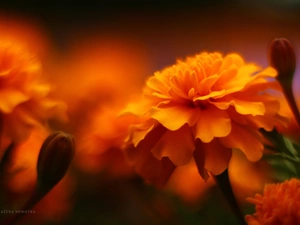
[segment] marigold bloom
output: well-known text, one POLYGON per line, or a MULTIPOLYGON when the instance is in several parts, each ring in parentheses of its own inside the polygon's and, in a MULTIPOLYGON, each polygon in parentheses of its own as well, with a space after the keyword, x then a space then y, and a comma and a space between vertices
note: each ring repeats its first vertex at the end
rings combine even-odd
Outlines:
POLYGON ((248 215, 245 218, 249 225, 300 225, 300 180, 293 178, 282 183, 276 184, 269 184, 264 187, 263 195, 256 194, 254 198, 248 198, 247 200, 252 203, 256 205, 256 212, 252 215, 254 216, 248 215))
POLYGON ((41 65, 38 59, 33 55, 27 51, 27 49, 17 43, 13 43, 6 40, 0 40, 0 47, 0 111, 3 121, 3 135, 7 136, 14 141, 21 141, 28 137, 32 128, 39 126, 43 126, 46 120, 52 117, 56 116, 66 120, 65 109, 65 105, 60 102, 50 99, 47 96, 51 90, 51 85, 44 83, 42 83, 40 79, 41 71, 41 65))
POLYGON ((200 174, 204 179, 208 178, 207 170, 216 175, 221 173, 227 168, 231 155, 231 148, 238 148, 245 154, 250 161, 256 161, 261 158, 264 147, 261 141, 261 136, 258 130, 262 128, 270 131, 274 126, 279 108, 279 102, 264 90, 271 88, 278 88, 278 83, 268 79, 276 77, 276 71, 270 67, 263 70, 255 64, 247 63, 237 54, 229 54, 224 57, 219 53, 202 53, 182 61, 178 61, 176 65, 167 68, 155 74, 149 78, 143 92, 144 99, 137 104, 132 104, 128 106, 124 113, 131 113, 139 117, 144 118, 144 122, 131 125, 128 141, 129 145, 126 152, 131 158, 134 165, 141 164, 139 169, 141 174, 153 173, 157 166, 151 165, 149 159, 153 161, 158 160, 162 163, 160 171, 155 176, 161 177, 166 171, 165 179, 171 174, 175 166, 185 165, 194 157, 200 174))

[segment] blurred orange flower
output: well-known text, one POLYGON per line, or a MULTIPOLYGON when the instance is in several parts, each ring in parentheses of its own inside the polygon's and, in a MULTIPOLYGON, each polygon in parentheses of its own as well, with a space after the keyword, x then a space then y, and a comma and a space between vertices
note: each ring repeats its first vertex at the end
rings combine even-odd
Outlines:
POLYGON ((3 126, 3 135, 8 137, 14 141, 22 141, 28 137, 33 127, 43 126, 46 120, 52 117, 57 117, 66 121, 65 106, 63 103, 50 99, 47 96, 51 90, 51 86, 47 83, 43 83, 40 78, 41 74, 41 65, 38 59, 33 55, 23 46, 16 42, 11 42, 8 40, 0 40, 0 50, 1 54, 0 61, 0 115, 2 116, 3 126))
POLYGON ((247 200, 252 203, 256 205, 256 211, 253 215, 248 215, 245 217, 248 224, 251 225, 292 225, 300 225, 300 180, 293 178, 282 183, 276 184, 269 184, 264 187, 263 195, 256 194, 254 198, 248 198, 247 200))
POLYGON ((124 138, 126 137, 129 124, 133 121, 134 117, 126 117, 117 118, 118 110, 116 109, 106 107, 99 107, 99 109, 90 113, 89 123, 86 123, 77 134, 77 153, 75 159, 75 161, 80 168, 85 171, 91 173, 97 173, 104 170, 114 176, 129 176, 133 174, 133 170, 126 162, 123 154, 121 150, 124 138))
POLYGON ((169 67, 149 78, 143 92, 144 99, 136 104, 131 104, 124 110, 124 114, 133 114, 144 119, 142 123, 134 124, 130 127, 130 134, 128 140, 129 147, 125 151, 140 174, 152 182, 163 184, 168 178, 176 166, 186 165, 193 156, 200 174, 204 179, 208 179, 208 171, 215 175, 222 173, 227 167, 232 154, 230 149, 238 148, 253 162, 259 160, 262 156, 264 147, 261 141, 261 136, 258 130, 262 128, 269 131, 274 127, 274 123, 278 118, 279 102, 265 91, 270 88, 278 89, 279 85, 275 80, 269 81, 276 76, 276 71, 269 67, 263 70, 255 64, 247 63, 237 54, 229 54, 224 57, 219 53, 202 53, 182 61, 178 61, 176 65, 169 67))
POLYGON ((70 42, 70 50, 56 56, 56 61, 50 63, 46 72, 50 78, 56 85, 56 91, 53 93, 55 97, 62 99, 68 106, 69 123, 64 126, 60 129, 75 134, 77 140, 76 133, 88 122, 92 122, 93 118, 91 117, 92 111, 97 111, 99 107, 114 107, 123 106, 142 86, 144 78, 141 74, 149 74, 150 72, 147 56, 140 45, 135 42, 131 42, 124 39, 117 40, 113 37, 104 38, 103 36, 98 35, 94 36, 86 36, 73 40, 73 44, 70 42))
MULTIPOLYGON (((37 180, 37 161, 40 149, 44 140, 48 135, 50 133, 43 129, 34 129, 29 138, 23 143, 16 147, 11 164, 7 169, 5 176, 5 187, 6 198, 8 198, 8 203, 21 209, 23 205, 31 195, 35 188, 37 180)), ((48 221, 54 222, 58 222, 66 218, 72 206, 71 195, 74 189, 74 184, 71 176, 68 173, 33 209, 35 213, 26 215, 24 219, 35 223, 33 224, 44 224, 48 221)))
POLYGON ((56 92, 54 94, 64 100, 68 106, 69 123, 61 125, 60 129, 72 133, 76 138, 77 152, 74 161, 80 170, 91 173, 98 173, 101 171, 105 171, 114 176, 125 176, 133 174, 133 169, 128 166, 120 149, 127 134, 128 127, 132 122, 134 118, 117 118, 119 112, 130 99, 141 89, 144 78, 141 74, 149 74, 149 61, 142 47, 139 43, 130 41, 123 38, 119 40, 113 37, 104 37, 100 35, 93 36, 83 35, 85 36, 74 40, 69 51, 59 57, 48 72, 52 77, 57 86, 56 92))

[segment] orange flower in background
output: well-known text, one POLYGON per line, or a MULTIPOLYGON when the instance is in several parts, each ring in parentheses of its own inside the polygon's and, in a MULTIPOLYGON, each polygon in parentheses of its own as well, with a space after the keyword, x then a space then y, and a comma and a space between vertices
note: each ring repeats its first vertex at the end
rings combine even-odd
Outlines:
POLYGON ((274 126, 279 108, 279 102, 265 91, 270 88, 278 89, 278 82, 269 80, 276 77, 276 71, 269 67, 263 70, 255 64, 247 63, 237 54, 231 54, 224 56, 218 53, 202 53, 183 61, 178 61, 176 65, 167 68, 155 74, 149 78, 143 92, 143 100, 135 104, 131 104, 124 110, 124 114, 131 114, 144 119, 144 122, 131 125, 128 141, 129 146, 125 151, 129 158, 140 174, 150 181, 163 184, 168 178, 176 166, 186 165, 194 157, 200 174, 204 179, 208 178, 208 171, 215 175, 222 173, 227 167, 232 154, 230 149, 235 148, 240 149, 250 161, 258 161, 262 156, 264 147, 262 143, 262 138, 259 132, 260 127, 270 131, 274 126))
POLYGON ((117 39, 113 37, 104 38, 102 34, 96 37, 85 36, 74 40, 69 51, 65 52, 66 55, 60 55, 57 61, 50 67, 47 73, 53 74, 52 78, 57 86, 55 96, 61 98, 67 103, 68 107, 69 123, 61 125, 59 129, 72 133, 76 138, 77 152, 74 161, 76 165, 82 171, 95 174, 103 171, 103 170, 114 176, 123 176, 132 175, 133 171, 126 162, 120 148, 124 144, 123 140, 127 134, 128 126, 133 122, 133 116, 130 118, 117 118, 119 112, 130 99, 141 89, 144 78, 140 75, 150 73, 148 57, 139 43, 124 39, 117 39))
POLYGON ((37 127, 44 126, 47 119, 57 117, 63 120, 66 120, 65 109, 65 105, 62 103, 47 97, 51 90, 51 86, 48 84, 41 81, 41 65, 38 59, 33 55, 23 46, 18 43, 7 40, 1 40, 0 45, 0 113, 2 117, 3 127, 2 129, 3 135, 14 141, 22 141, 28 137, 32 128, 37 127))
POLYGON ((144 78, 141 74, 150 74, 148 59, 141 46, 137 43, 128 41, 124 39, 117 40, 113 37, 105 38, 102 36, 91 37, 87 36, 73 40, 74 44, 70 44, 70 50, 58 56, 56 61, 48 67, 47 74, 51 75, 51 79, 56 85, 56 90, 54 94, 57 98, 63 99, 68 105, 68 113, 70 120, 68 124, 61 129, 65 131, 69 131, 75 134, 80 127, 85 126, 86 121, 82 118, 89 118, 91 112, 98 109, 98 107, 114 107, 123 106, 142 86, 144 78))
POLYGON ((82 127, 77 135, 78 137, 76 141, 77 145, 77 152, 75 160, 80 169, 90 173, 96 173, 105 170, 111 175, 116 176, 129 176, 133 174, 133 170, 127 163, 121 150, 124 138, 126 137, 129 124, 131 124, 135 117, 127 117, 117 118, 118 110, 110 107, 99 107, 99 109, 92 112, 88 120, 89 122, 82 127))
POLYGON ((263 195, 256 194, 254 198, 248 198, 247 200, 252 203, 256 205, 256 211, 253 215, 248 215, 245 217, 248 224, 251 225, 292 225, 300 225, 300 180, 293 178, 282 183, 274 184, 269 184, 264 187, 263 195))
MULTIPOLYGON (((38 129, 34 129, 29 138, 23 143, 17 146, 13 154, 11 165, 6 169, 4 186, 5 198, 8 198, 8 202, 11 207, 4 205, 9 208, 15 207, 20 210, 24 204, 34 191, 37 180, 37 163, 39 152, 43 142, 49 133, 45 130, 38 129)), ((74 184, 71 176, 68 174, 32 209, 36 212, 25 216, 24 220, 32 222, 35 224, 44 224, 50 221, 56 223, 61 221, 66 218, 72 207, 71 196, 74 190, 74 184)))

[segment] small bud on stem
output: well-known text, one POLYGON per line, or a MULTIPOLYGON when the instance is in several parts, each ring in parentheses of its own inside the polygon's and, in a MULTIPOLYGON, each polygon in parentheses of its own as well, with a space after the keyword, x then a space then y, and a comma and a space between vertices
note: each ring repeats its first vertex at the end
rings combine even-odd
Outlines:
MULTIPOLYGON (((75 154, 75 143, 72 135, 59 131, 48 136, 45 140, 41 148, 38 159, 37 166, 37 184, 35 189, 33 193, 29 199, 23 207, 24 210, 28 210, 33 208, 59 181, 64 177, 75 154)), ((7 225, 11 225, 18 221, 25 214, 17 214, 9 219, 3 224, 7 225)))
POLYGON ((270 43, 268 52, 269 56, 270 65, 276 69, 278 73, 277 78, 283 90, 286 99, 290 107, 299 126, 300 126, 300 117, 299 110, 296 103, 293 92, 292 87, 294 74, 296 66, 296 58, 294 50, 289 40, 285 38, 275 38, 270 43))
POLYGON ((75 155, 75 145, 74 138, 70 135, 66 133, 58 131, 48 136, 42 145, 37 164, 38 181, 38 185, 39 185, 44 189, 51 189, 63 178, 67 171, 70 163, 75 155))

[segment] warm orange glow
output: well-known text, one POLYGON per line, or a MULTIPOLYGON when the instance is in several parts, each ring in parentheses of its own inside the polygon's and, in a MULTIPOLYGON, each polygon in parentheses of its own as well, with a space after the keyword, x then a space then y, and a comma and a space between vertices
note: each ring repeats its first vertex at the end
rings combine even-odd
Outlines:
POLYGON ((263 195, 257 194, 252 198, 246 199, 250 202, 256 206, 256 211, 253 216, 249 215, 246 216, 246 220, 249 225, 287 225, 300 225, 300 180, 293 178, 282 183, 274 184, 269 184, 264 187, 263 195))
POLYGON ((11 40, 11 41, 20 43, 30 49, 35 54, 40 58, 44 59, 48 57, 49 51, 51 47, 50 41, 47 36, 46 29, 40 25, 38 21, 20 16, 11 13, 5 12, 2 9, 0 12, 0 27, 1 39, 11 40))
POLYGON ((123 106, 141 87, 145 76, 149 74, 149 63, 147 63, 147 56, 137 44, 133 43, 127 43, 123 40, 116 40, 112 38, 105 39, 101 36, 92 38, 87 36, 81 38, 71 45, 70 50, 56 56, 56 60, 49 63, 47 74, 56 86, 54 96, 63 100, 68 106, 69 123, 60 129, 73 133, 78 131, 88 120, 92 119, 90 114, 100 107, 114 107, 123 106))
POLYGON ((231 148, 238 148, 246 155, 247 159, 254 162, 260 160, 264 149, 258 129, 271 130, 278 119, 279 102, 264 90, 271 88, 280 90, 277 81, 268 81, 276 76, 276 71, 269 67, 263 70, 255 64, 245 63, 239 54, 230 54, 223 57, 220 53, 203 53, 187 59, 156 73, 149 78, 143 92, 143 99, 136 104, 130 105, 123 111, 145 119, 145 123, 135 124, 130 127, 131 132, 129 137, 127 153, 132 155, 135 151, 139 156, 135 156, 131 159, 137 166, 139 160, 144 161, 139 167, 140 174, 153 173, 156 169, 160 170, 153 178, 157 175, 164 173, 162 168, 167 168, 165 179, 172 173, 171 168, 187 164, 194 156, 200 175, 206 180, 208 176, 207 170, 216 175, 221 173, 227 168, 231 155, 231 148), (153 166, 147 159, 153 158, 152 161, 164 161, 168 164, 161 167, 153 166))
POLYGON ((246 204, 246 198, 262 191, 265 184, 271 182, 270 173, 271 175, 271 169, 269 165, 264 161, 252 162, 248 161, 244 154, 234 148, 233 154, 228 167, 229 175, 230 180, 233 191, 236 197, 240 204, 246 204))
POLYGON ((177 167, 174 171, 172 175, 166 185, 166 189, 171 191, 182 198, 185 202, 190 204, 197 203, 202 200, 205 200, 205 194, 209 188, 215 185, 214 181, 211 179, 206 182, 200 177, 196 166, 194 160, 190 160, 192 161, 186 165, 177 167))
MULTIPOLYGON (((237 150, 233 150, 233 154, 229 163, 228 170, 230 181, 234 194, 237 200, 241 205, 245 205, 247 197, 259 192, 262 191, 265 184, 271 181, 268 175, 269 175, 270 169, 267 163, 261 161, 257 162, 252 162, 248 161, 244 154, 237 150)), ((185 202, 193 204, 194 203, 199 203, 199 201, 204 200, 208 189, 215 185, 215 182, 211 179, 205 182, 199 175, 197 168, 193 159, 186 165, 182 166, 177 166, 166 185, 166 189, 171 191, 182 198, 185 202)))

